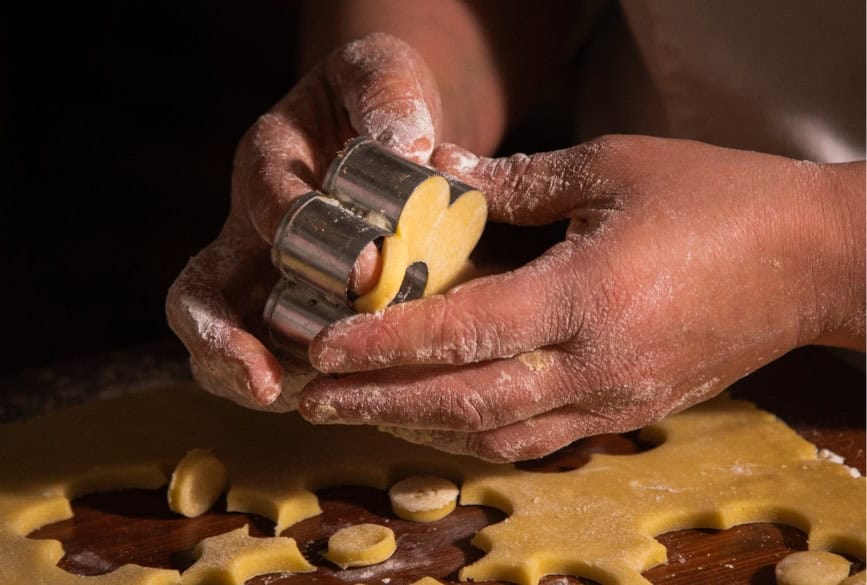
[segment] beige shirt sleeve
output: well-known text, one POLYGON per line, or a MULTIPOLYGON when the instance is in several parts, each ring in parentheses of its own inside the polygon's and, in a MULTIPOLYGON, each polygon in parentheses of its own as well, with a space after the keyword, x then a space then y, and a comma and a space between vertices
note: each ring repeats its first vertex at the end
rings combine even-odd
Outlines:
POLYGON ((582 94, 579 139, 610 132, 640 133, 694 139, 725 146, 762 151, 822 162, 839 162, 865 159, 865 4, 863 0, 836 0, 830 3, 801 0, 724 1, 714 0, 621 0, 623 19, 610 19, 604 34, 596 34, 585 50, 581 74, 582 94))

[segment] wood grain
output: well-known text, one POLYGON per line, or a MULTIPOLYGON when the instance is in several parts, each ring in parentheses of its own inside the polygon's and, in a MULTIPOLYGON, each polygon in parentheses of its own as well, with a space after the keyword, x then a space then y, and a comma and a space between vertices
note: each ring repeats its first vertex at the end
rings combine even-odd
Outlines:
MULTIPOLYGON (((477 506, 461 507, 443 520, 426 525, 399 520, 391 514, 386 493, 366 488, 335 488, 318 493, 324 513, 292 527, 283 533, 296 539, 307 559, 319 567, 317 572, 308 575, 264 576, 249 580, 250 585, 331 585, 363 583, 389 585, 406 585, 426 575, 457 583, 457 570, 481 556, 481 552, 469 544, 473 534, 486 525, 503 520, 502 512, 477 506), (340 527, 360 522, 378 522, 392 527, 398 539, 398 550, 388 562, 372 567, 340 571, 321 557, 328 536, 340 527)), ((135 490, 91 495, 73 502, 74 518, 42 528, 30 536, 34 538, 54 538, 62 541, 67 554, 59 563, 65 570, 84 575, 102 574, 128 562, 157 567, 183 569, 192 563, 191 551, 199 540, 250 523, 252 535, 271 536, 274 524, 257 516, 225 512, 224 501, 199 518, 183 519, 167 510, 165 490, 135 490)), ((823 350, 812 348, 796 351, 736 384, 733 395, 748 399, 777 414, 807 439, 842 456, 864 474, 865 456, 865 409, 864 374, 845 365, 823 350)), ((805 535, 794 528, 766 523, 738 526, 726 531, 684 530, 658 536, 669 552, 669 562, 645 573, 652 583, 670 585, 774 585, 773 565, 791 551, 806 549, 805 535)), ((548 474, 582 466, 593 452, 628 454, 648 448, 631 433, 587 438, 541 460, 520 465, 526 469, 548 474)), ((543 580, 543 585, 573 585, 590 581, 551 575, 543 580)))

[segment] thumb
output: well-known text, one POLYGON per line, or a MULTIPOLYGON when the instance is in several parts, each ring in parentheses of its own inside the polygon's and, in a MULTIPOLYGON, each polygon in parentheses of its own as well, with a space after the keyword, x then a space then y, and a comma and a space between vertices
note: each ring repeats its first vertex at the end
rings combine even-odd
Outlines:
POLYGON ((610 140, 602 138, 566 149, 529 155, 519 153, 503 158, 482 158, 454 144, 442 144, 432 154, 431 165, 484 192, 488 203, 488 214, 491 221, 522 225, 541 225, 568 218, 573 210, 602 193, 608 175, 603 167, 610 140))
POLYGON ((406 43, 395 37, 382 33, 375 33, 347 44, 331 56, 326 67, 328 78, 342 98, 353 128, 360 134, 369 135, 390 149, 418 163, 427 163, 436 142, 436 130, 440 125, 441 111, 439 95, 433 75, 420 55, 406 43))

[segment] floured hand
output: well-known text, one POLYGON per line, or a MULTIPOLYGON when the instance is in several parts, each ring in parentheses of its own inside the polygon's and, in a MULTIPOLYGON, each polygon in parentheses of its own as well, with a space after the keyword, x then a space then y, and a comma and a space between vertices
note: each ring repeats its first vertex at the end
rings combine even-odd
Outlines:
MULTIPOLYGON (((241 141, 235 157, 230 214, 218 238, 190 260, 169 291, 166 306, 170 326, 186 345, 197 381, 207 389, 249 407, 285 410, 293 408, 293 397, 281 394, 283 371, 279 362, 256 335, 266 294, 278 276, 268 260, 270 244, 280 220, 293 199, 319 186, 329 163, 347 139, 357 134, 371 135, 391 149, 417 162, 427 162, 436 142, 440 116, 439 97, 434 80, 421 58, 405 43, 385 34, 373 34, 335 50, 298 83, 295 88, 252 126, 241 141)), ((378 278, 378 254, 371 244, 356 264, 350 287, 361 294, 372 287, 378 278)))
POLYGON ((501 159, 480 159, 455 146, 443 145, 433 154, 433 164, 487 193, 491 220, 532 226, 570 218, 566 239, 530 264, 512 272, 479 279, 440 295, 390 308, 379 314, 354 316, 325 329, 310 347, 311 362, 323 372, 358 372, 337 379, 321 378, 309 384, 302 394, 301 413, 315 423, 375 424, 406 439, 498 461, 539 457, 585 435, 632 430, 713 396, 736 380, 797 346, 812 343, 864 347, 864 164, 820 165, 686 141, 612 135, 562 151, 501 159))

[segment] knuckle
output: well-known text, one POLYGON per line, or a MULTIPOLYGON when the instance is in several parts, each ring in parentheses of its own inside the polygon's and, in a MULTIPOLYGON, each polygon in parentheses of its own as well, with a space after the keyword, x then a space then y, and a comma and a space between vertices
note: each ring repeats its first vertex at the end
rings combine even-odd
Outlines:
POLYGON ((485 430, 490 427, 489 419, 491 418, 488 413, 489 405, 485 399, 473 390, 466 394, 459 393, 448 398, 444 407, 446 417, 456 429, 467 431, 478 431, 485 430))
POLYGON ((453 298, 446 295, 438 315, 437 336, 440 346, 440 358, 456 364, 471 363, 483 359, 482 350, 487 344, 484 338, 484 329, 475 317, 465 315, 453 298))
POLYGON ((494 431, 489 432, 484 432, 472 433, 467 436, 467 452, 475 456, 484 460, 496 463, 507 463, 515 461, 521 458, 522 454, 521 448, 516 446, 516 442, 505 438, 500 432, 494 431))
POLYGON ((516 202, 527 185, 531 180, 532 173, 531 164, 531 157, 522 153, 518 153, 505 158, 491 160, 482 163, 480 173, 487 182, 494 186, 503 208, 508 209, 516 202))
POLYGON ((571 149, 572 161, 570 172, 571 178, 576 180, 578 188, 585 198, 593 199, 599 196, 606 184, 602 177, 609 178, 602 168, 605 161, 611 151, 616 149, 618 142, 618 136, 604 135, 580 144, 571 149))
MULTIPOLYGON (((364 340, 365 344, 364 354, 371 365, 383 365, 392 363, 407 345, 405 340, 404 329, 398 324, 392 323, 384 319, 377 323, 376 330, 371 335, 367 335, 364 340)), ((398 361, 412 362, 412 356, 406 355, 403 360, 398 359, 398 361)))

